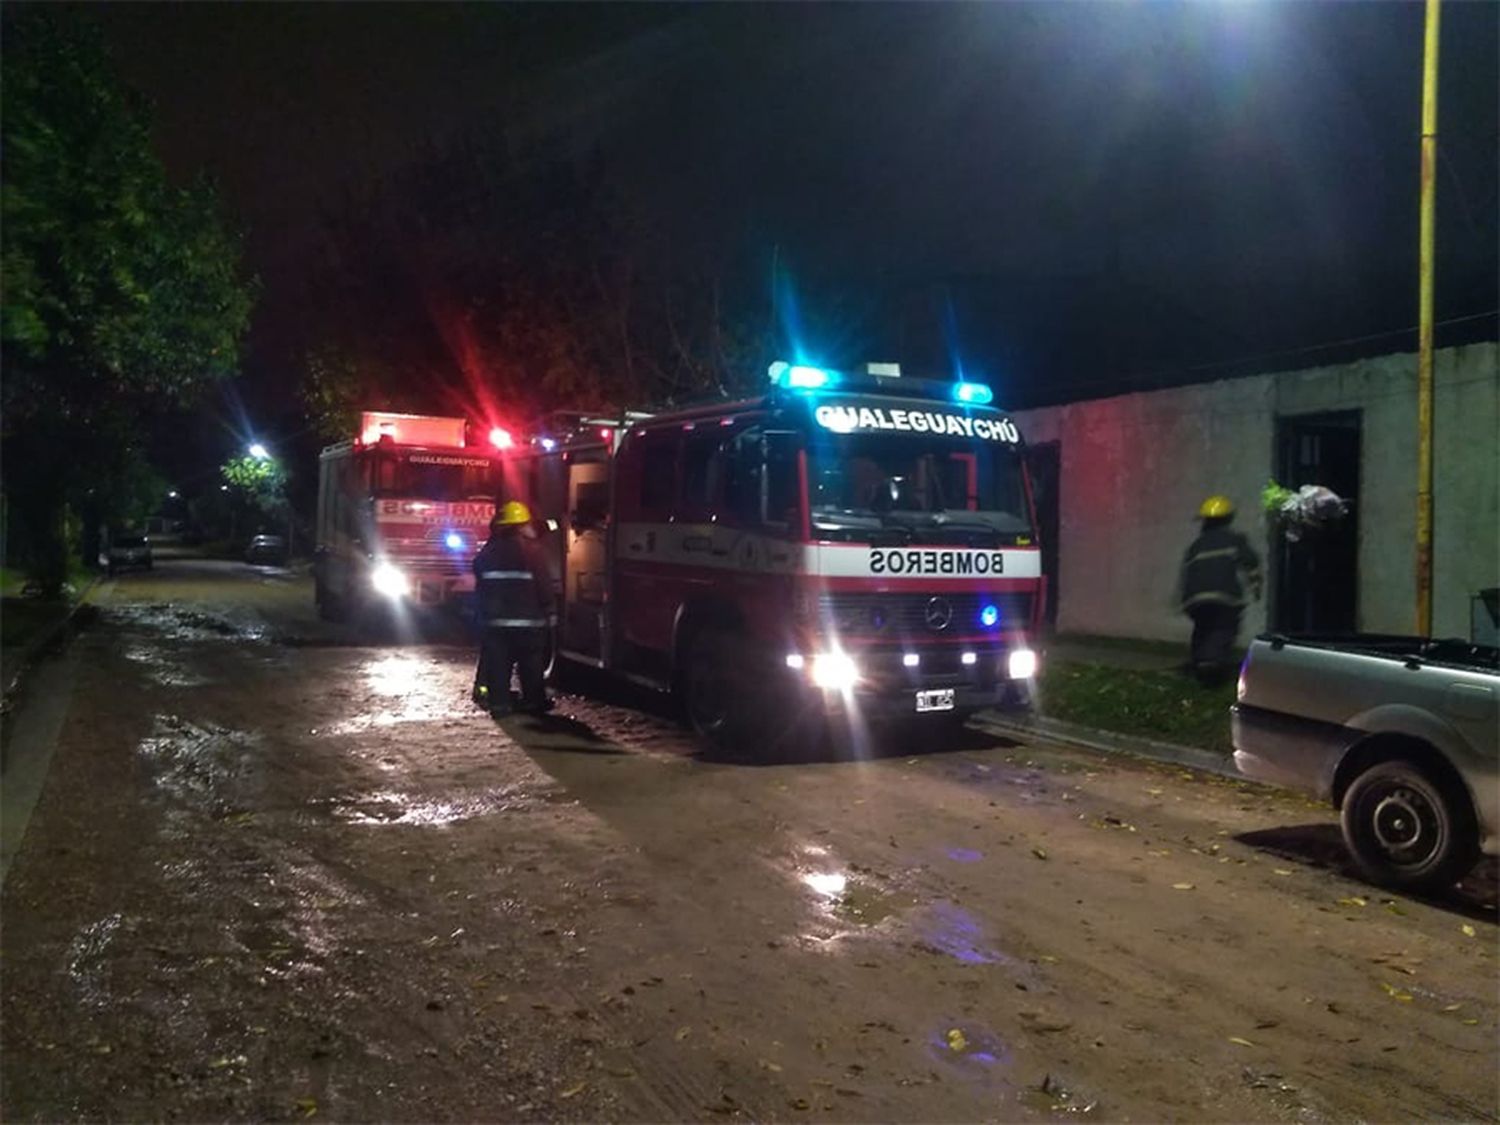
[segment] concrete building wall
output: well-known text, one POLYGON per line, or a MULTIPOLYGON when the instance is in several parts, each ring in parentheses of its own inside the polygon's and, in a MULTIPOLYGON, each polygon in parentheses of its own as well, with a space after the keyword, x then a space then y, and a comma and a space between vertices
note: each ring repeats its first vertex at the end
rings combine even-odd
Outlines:
MULTIPOLYGON (((1196 531, 1196 507, 1206 495, 1223 491, 1242 512, 1238 524, 1265 559, 1270 545, 1258 498, 1276 468, 1275 436, 1279 417, 1358 409, 1361 419, 1358 572, 1358 628, 1367 631, 1411 632, 1414 626, 1415 572, 1416 411, 1415 354, 1395 354, 1351 364, 1235 379, 1020 412, 1015 416, 1029 445, 1059 442, 1059 629, 1063 631, 1178 640, 1189 631, 1174 599, 1180 556, 1196 531)), ((1500 584, 1500 370, 1495 343, 1440 350, 1435 359, 1435 504, 1434 633, 1468 636, 1470 595, 1481 588, 1500 584)), ((1268 600, 1247 611, 1248 628, 1265 628, 1268 600)))

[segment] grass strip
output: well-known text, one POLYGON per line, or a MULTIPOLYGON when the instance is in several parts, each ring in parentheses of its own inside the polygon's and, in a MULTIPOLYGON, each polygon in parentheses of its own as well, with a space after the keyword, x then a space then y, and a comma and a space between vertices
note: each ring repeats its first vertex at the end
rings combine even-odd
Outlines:
POLYGON ((1234 681, 1208 689, 1181 673, 1127 669, 1086 663, 1052 662, 1045 666, 1039 684, 1040 712, 1047 717, 1092 728, 1204 749, 1228 757, 1232 752, 1228 711, 1235 698, 1234 681))

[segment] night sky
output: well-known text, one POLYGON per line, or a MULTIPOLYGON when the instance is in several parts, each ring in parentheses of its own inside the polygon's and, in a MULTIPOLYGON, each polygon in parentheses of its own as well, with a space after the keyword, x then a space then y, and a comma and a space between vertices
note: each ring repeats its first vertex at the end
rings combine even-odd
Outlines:
MULTIPOLYGON (((665 265, 735 260, 768 273, 773 258, 811 290, 859 292, 867 315, 830 348, 836 359, 898 359, 923 367, 955 356, 993 380, 1016 405, 1259 368, 1308 366, 1349 352, 1314 346, 1389 332, 1355 351, 1411 350, 1414 326, 1422 12, 1421 4, 1212 4, 749 5, 114 5, 89 9, 107 30, 124 77, 155 100, 160 148, 174 172, 206 167, 219 181, 264 287, 242 387, 248 409, 294 424, 285 388, 297 309, 291 294, 323 209, 337 204, 342 189, 409 162, 424 144, 463 132, 537 136, 603 157, 613 184, 640 219, 638 253, 665 265)), ((1497 5, 1449 2, 1443 8, 1438 318, 1492 313, 1497 303, 1497 5)), ((1438 342, 1495 336, 1494 316, 1445 329, 1438 342)))

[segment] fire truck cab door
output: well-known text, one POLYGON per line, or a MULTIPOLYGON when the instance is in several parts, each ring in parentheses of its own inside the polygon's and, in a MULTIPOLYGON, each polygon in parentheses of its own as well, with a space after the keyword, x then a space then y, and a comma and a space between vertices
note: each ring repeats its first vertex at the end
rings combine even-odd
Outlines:
POLYGON ((604 654, 604 618, 607 571, 608 465, 602 462, 572 462, 568 470, 568 518, 563 606, 560 618, 561 648, 590 658, 601 659, 604 654))

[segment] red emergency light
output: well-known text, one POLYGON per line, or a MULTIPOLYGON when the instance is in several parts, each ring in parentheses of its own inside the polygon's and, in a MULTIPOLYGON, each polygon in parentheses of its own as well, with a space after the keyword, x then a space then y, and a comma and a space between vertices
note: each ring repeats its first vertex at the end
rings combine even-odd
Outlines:
POLYGON ((508 430, 498 426, 490 429, 489 439, 492 446, 499 450, 509 450, 515 445, 514 438, 508 430))

